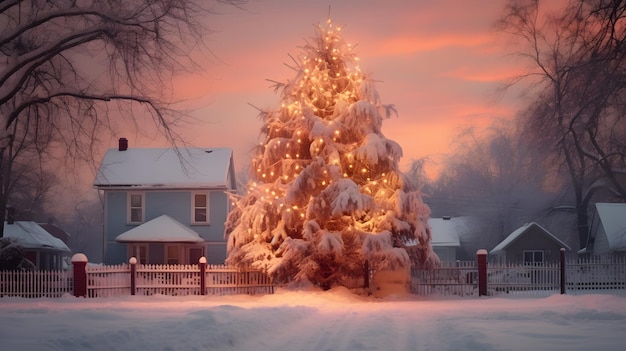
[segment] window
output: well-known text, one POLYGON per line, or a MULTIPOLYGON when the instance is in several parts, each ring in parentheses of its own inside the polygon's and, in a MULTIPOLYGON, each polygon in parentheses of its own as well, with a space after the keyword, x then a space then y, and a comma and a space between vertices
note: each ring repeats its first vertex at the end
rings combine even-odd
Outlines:
POLYGON ((524 258, 524 264, 527 265, 539 265, 543 264, 544 260, 544 252, 540 250, 528 250, 523 252, 524 258))
POLYGON ((204 192, 199 192, 195 193, 192 193, 192 224, 209 224, 209 197, 208 193, 204 192))
POLYGON ((179 246, 177 245, 166 245, 166 263, 171 265, 174 264, 179 264, 180 259, 179 258, 179 246))
POLYGON ((189 264, 198 264, 199 260, 203 255, 203 248, 199 247, 192 247, 188 249, 189 264))
POLYGON ((144 223, 144 193, 128 193, 128 202, 129 206, 128 211, 128 224, 144 223))
POLYGON ((131 251, 130 256, 136 258, 138 263, 141 264, 147 264, 148 262, 148 249, 146 244, 140 244, 142 245, 135 244, 131 246, 131 251))

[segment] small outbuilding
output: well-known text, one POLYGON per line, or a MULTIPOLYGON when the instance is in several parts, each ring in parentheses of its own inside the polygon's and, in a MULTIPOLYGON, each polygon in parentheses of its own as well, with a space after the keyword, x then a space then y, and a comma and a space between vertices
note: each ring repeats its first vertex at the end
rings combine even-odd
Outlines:
POLYGON ((58 270, 63 269, 63 258, 70 254, 70 249, 63 241, 53 236, 36 223, 31 221, 12 221, 10 220, 5 222, 4 229, 4 236, 10 238, 14 238, 19 244, 24 251, 26 258, 34 264, 39 270, 58 270))
POLYGON ((560 258, 560 249, 563 248, 568 252, 570 247, 547 230, 535 222, 531 222, 524 225, 514 231, 489 252, 490 260, 501 263, 509 262, 514 263, 522 263, 530 265, 537 265, 549 262, 558 262, 560 258))
POLYGON ((438 256, 441 261, 446 261, 453 262, 457 260, 457 252, 461 245, 460 242, 460 234, 466 231, 467 225, 468 217, 451 217, 446 216, 439 218, 430 218, 428 221, 432 231, 432 236, 431 245, 434 251, 438 256))

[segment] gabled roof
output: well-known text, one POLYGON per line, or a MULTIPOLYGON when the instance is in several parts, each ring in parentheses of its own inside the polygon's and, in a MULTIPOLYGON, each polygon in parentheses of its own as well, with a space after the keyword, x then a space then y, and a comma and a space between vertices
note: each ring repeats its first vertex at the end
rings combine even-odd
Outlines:
POLYGON ((68 241, 71 236, 71 235, 61 228, 56 225, 52 223, 38 223, 38 225, 42 227, 42 228, 53 236, 61 240, 65 243, 67 244, 68 241))
POLYGON ((181 188, 208 188, 235 189, 235 183, 233 157, 232 148, 129 148, 123 152, 116 148, 107 150, 94 182, 94 186, 100 188, 138 187, 181 188))
MULTIPOLYGON (((460 242, 459 233, 466 232, 469 217, 457 217, 455 218, 429 218, 428 223, 432 229, 431 234, 432 236, 430 245, 434 247, 460 247, 460 242)), ((411 240, 405 243, 409 247, 417 245, 415 240, 411 240)))
POLYGON ((468 224, 467 217, 447 217, 445 218, 431 218, 427 221, 432 230, 432 235, 431 246, 436 247, 440 246, 453 247, 460 247, 459 233, 467 231, 468 224))
POLYGON ((626 250, 626 203, 597 203, 596 208, 598 215, 607 237, 609 245, 609 249, 615 251, 622 250, 626 250))
POLYGON ((31 221, 15 221, 12 225, 5 221, 4 228, 4 236, 17 239, 22 247, 26 249, 40 249, 56 250, 65 252, 69 252, 71 251, 67 245, 61 240, 53 236, 36 223, 31 221))
POLYGON ((514 242, 525 234, 529 230, 534 227, 539 228, 542 233, 565 249, 570 250, 569 246, 538 224, 534 222, 525 224, 514 231, 506 238, 490 251, 489 254, 496 254, 506 249, 514 242))
POLYGON ((189 228, 167 215, 163 215, 138 226, 117 236, 115 240, 118 242, 157 242, 161 243, 170 242, 179 242, 198 243, 204 241, 198 233, 189 228))

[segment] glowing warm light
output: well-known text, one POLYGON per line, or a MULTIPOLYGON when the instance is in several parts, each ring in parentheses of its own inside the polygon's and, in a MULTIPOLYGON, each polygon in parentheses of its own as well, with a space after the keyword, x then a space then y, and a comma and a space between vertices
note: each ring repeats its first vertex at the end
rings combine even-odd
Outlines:
MULTIPOLYGON (((275 250, 279 247, 294 249, 295 241, 289 242, 288 236, 315 243, 311 246, 312 256, 327 257, 330 250, 333 255, 344 255, 340 252, 361 252, 360 241, 346 240, 344 228, 353 233, 355 229, 365 233, 392 232, 394 245, 404 239, 407 233, 389 228, 417 228, 420 224, 413 223, 418 216, 401 214, 395 218, 380 218, 386 211, 397 208, 395 197, 385 195, 406 190, 398 188, 397 161, 391 158, 384 161, 370 155, 373 149, 392 148, 390 155, 398 154, 395 144, 389 143, 381 133, 377 118, 368 118, 366 108, 356 105, 362 101, 379 106, 378 98, 369 78, 360 73, 353 54, 345 51, 352 47, 343 43, 338 34, 340 27, 330 28, 323 29, 316 45, 306 45, 308 55, 293 67, 298 73, 295 79, 282 86, 282 109, 270 111, 263 116, 265 140, 253 160, 253 179, 261 180, 257 189, 237 202, 243 213, 236 219, 227 219, 237 226, 231 234, 237 239, 230 241, 237 253, 230 257, 262 257, 277 269, 307 269, 289 262, 281 268, 282 260, 288 261, 287 255, 279 255, 275 250), (251 250, 251 229, 260 244, 251 250), (380 169, 392 170, 389 179, 379 173, 380 169), (375 133, 377 137, 369 139, 367 133, 375 133), (397 221, 406 222, 398 225, 397 221)), ((407 261, 405 257, 387 257, 395 254, 372 252, 386 260, 407 261)), ((385 246, 389 243, 374 242, 375 246, 385 246)), ((338 261, 335 268, 340 269, 343 263, 338 261)), ((415 196, 407 193, 405 197, 415 196)))

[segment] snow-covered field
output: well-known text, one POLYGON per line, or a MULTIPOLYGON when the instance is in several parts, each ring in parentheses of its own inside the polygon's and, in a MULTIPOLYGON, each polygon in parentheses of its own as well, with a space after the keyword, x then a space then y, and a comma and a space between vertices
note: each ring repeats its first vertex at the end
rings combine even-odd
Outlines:
POLYGON ((0 298, 0 350, 253 350, 257 351, 304 350, 595 350, 623 350, 626 343, 626 297, 607 295, 557 295, 539 298, 467 298, 459 299, 406 296, 381 299, 355 296, 343 289, 334 289, 328 292, 279 290, 275 295, 260 296, 190 297, 183 298, 163 296, 86 299, 68 296, 58 299, 0 298))

